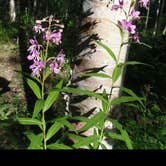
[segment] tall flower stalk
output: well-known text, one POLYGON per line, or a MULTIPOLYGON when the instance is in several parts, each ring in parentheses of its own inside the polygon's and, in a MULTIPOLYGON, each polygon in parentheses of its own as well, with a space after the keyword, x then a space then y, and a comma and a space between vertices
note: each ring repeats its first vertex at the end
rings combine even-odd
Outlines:
MULTIPOLYGON (((51 73, 58 74, 59 74, 62 67, 64 63, 64 59, 65 55, 64 55, 62 50, 54 56, 49 57, 49 46, 53 46, 56 49, 61 44, 63 28, 63 25, 59 24, 59 20, 53 18, 52 14, 50 17, 43 18, 42 20, 38 20, 37 19, 36 24, 33 28, 36 35, 31 39, 29 40, 30 44, 30 46, 28 49, 29 54, 26 58, 33 63, 29 68, 32 72, 32 76, 38 80, 41 85, 41 96, 40 100, 43 101, 45 100, 45 81, 51 73), (37 37, 42 42, 39 44, 37 37)), ((45 107, 43 107, 42 110, 42 119, 41 117, 43 136, 43 149, 47 149, 46 127, 45 112, 45 107)))

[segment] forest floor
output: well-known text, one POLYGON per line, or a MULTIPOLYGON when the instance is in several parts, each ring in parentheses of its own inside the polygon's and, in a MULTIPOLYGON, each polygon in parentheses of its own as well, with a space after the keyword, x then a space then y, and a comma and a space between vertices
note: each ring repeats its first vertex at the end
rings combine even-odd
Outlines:
MULTIPOLYGON (((9 115, 15 113, 21 109, 19 108, 25 109, 26 106, 25 97, 23 85, 23 81, 21 71, 20 58, 18 48, 17 49, 16 45, 10 44, 2 44, 4 45, 0 45, 0 110, 3 111, 8 111, 7 115, 9 115)), ((1 115, 3 113, 1 112, 0 112, 1 115)))
MULTIPOLYGON (((10 44, 1 44, 0 47, 0 120, 7 120, 11 117, 16 117, 17 115, 26 111, 26 103, 24 89, 22 75, 20 71, 21 71, 21 66, 20 61, 19 50, 17 46, 9 43, 10 44)), ((8 145, 6 148, 12 148, 9 146, 14 144, 12 143, 11 143, 11 138, 14 139, 13 132, 16 133, 12 128, 12 132, 8 126, 5 130, 4 123, 4 121, 1 121, 0 126, 0 148, 5 148, 5 147, 4 146, 8 145)), ((18 141, 14 140, 12 142, 17 142, 18 141)))

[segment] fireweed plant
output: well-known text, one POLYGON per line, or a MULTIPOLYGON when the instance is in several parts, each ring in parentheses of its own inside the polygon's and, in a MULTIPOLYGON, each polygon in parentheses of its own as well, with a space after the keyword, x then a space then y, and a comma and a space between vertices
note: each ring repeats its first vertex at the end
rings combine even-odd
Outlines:
MULTIPOLYGON (((43 132, 37 135, 31 133, 27 133, 28 138, 31 140, 30 149, 32 148, 47 149, 47 140, 51 138, 50 131, 46 132, 46 127, 45 114, 47 110, 51 107, 53 103, 56 99, 59 93, 58 91, 53 92, 51 91, 46 98, 45 83, 46 79, 52 74, 56 75, 60 73, 64 63, 64 59, 65 55, 63 54, 63 50, 57 51, 61 42, 62 38, 62 34, 64 26, 58 22, 60 21, 53 18, 52 14, 50 17, 43 18, 42 20, 36 20, 36 24, 33 28, 34 32, 35 32, 36 36, 35 36, 29 40, 30 45, 28 49, 29 55, 28 53, 27 60, 33 63, 28 67, 32 72, 33 79, 27 78, 27 82, 30 87, 38 99, 35 104, 34 110, 32 118, 18 118, 19 122, 25 125, 38 125, 43 132), (52 47, 55 49, 55 55, 50 57, 49 54, 49 48, 52 47), (36 145, 33 143, 38 140, 36 145), (41 111, 41 116, 38 115, 41 111)), ((56 88, 62 87, 63 82, 61 81, 57 84, 56 88)))
MULTIPOLYGON (((144 102, 145 98, 139 97, 131 90, 124 87, 118 87, 114 85, 122 73, 124 66, 129 65, 144 64, 136 61, 130 61, 123 63, 119 62, 122 47, 130 42, 142 44, 140 41, 138 32, 135 23, 140 20, 140 11, 135 10, 136 0, 132 0, 128 11, 125 10, 125 4, 128 0, 118 0, 113 3, 110 12, 115 12, 119 10, 125 14, 125 19, 119 20, 116 24, 120 31, 121 36, 121 40, 119 52, 117 56, 114 53, 110 48, 100 41, 96 41, 98 45, 105 49, 109 54, 111 58, 115 61, 115 67, 111 76, 101 73, 96 73, 84 74, 81 76, 91 76, 107 78, 112 78, 112 87, 109 95, 105 91, 101 94, 86 90, 77 89, 63 86, 63 79, 48 93, 46 93, 45 86, 45 82, 49 75, 53 73, 55 76, 60 73, 64 63, 64 55, 62 50, 56 53, 56 57, 49 57, 49 47, 52 46, 56 49, 61 43, 63 27, 59 22, 59 20, 53 18, 53 16, 48 17, 41 20, 37 20, 33 29, 38 37, 34 37, 28 41, 30 42, 29 53, 27 59, 33 63, 29 67, 32 72, 33 79, 27 79, 28 84, 36 96, 37 100, 34 107, 32 118, 18 118, 19 122, 24 125, 37 125, 40 129, 42 133, 35 134, 31 132, 25 132, 30 142, 28 149, 79 149, 83 147, 90 149, 106 149, 111 148, 103 142, 104 138, 111 138, 123 141, 128 149, 134 149, 133 144, 127 132, 117 120, 108 118, 110 113, 111 106, 127 102, 135 101, 145 110, 144 102), (85 95, 99 99, 102 103, 102 109, 92 117, 88 118, 81 116, 71 117, 69 114, 62 117, 58 117, 48 122, 46 122, 45 114, 51 107, 58 97, 61 92, 72 93, 79 95, 85 95), (129 96, 123 96, 110 100, 113 88, 121 88, 119 89, 124 92, 129 96), (118 131, 119 133, 104 130, 107 122, 111 122, 118 131), (77 130, 72 124, 72 120, 79 122, 85 122, 84 126, 77 130), (80 134, 91 128, 95 129, 93 135, 85 137, 80 134), (49 140, 62 130, 63 131, 53 143, 49 140), (124 33, 127 31, 129 35, 129 41, 124 41, 124 33), (66 143, 65 140, 75 140, 71 143, 66 143)), ((138 3, 141 7, 147 8, 149 1, 147 0, 139 0, 138 3)))

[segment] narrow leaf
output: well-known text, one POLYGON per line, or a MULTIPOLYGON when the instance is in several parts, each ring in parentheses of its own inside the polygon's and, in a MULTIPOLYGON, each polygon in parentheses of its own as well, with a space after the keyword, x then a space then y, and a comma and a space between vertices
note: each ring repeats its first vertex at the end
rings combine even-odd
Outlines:
POLYGON ((47 145, 47 148, 50 149, 55 150, 53 149, 64 150, 71 150, 72 148, 66 145, 57 143, 55 143, 47 145))
MULTIPOLYGON (((60 91, 54 89, 54 90, 50 92, 46 100, 44 105, 44 109, 42 110, 47 111, 49 109, 56 100, 58 97, 60 93, 60 91)), ((61 80, 56 86, 57 89, 61 89, 63 84, 63 80, 61 80)))
POLYGON ((87 137, 80 141, 74 144, 73 147, 77 149, 82 147, 83 146, 88 146, 90 144, 98 141, 99 137, 95 135, 87 137))
POLYGON ((127 130, 122 130, 121 133, 124 140, 128 149, 132 150, 133 148, 132 142, 127 132, 125 131, 127 130))
POLYGON ((44 100, 37 100, 35 104, 35 105, 32 118, 36 118, 42 109, 44 105, 44 100))
POLYGON ((121 131, 123 130, 122 127, 122 126, 118 121, 114 119, 110 119, 110 120, 112 123, 114 127, 121 131))
MULTIPOLYGON (((120 87, 121 90, 126 93, 132 96, 133 97, 135 97, 139 99, 139 97, 135 94, 132 90, 125 87, 120 87)), ((142 99, 141 97, 141 100, 138 100, 138 101, 144 108, 144 105, 142 101, 141 102, 142 99)))
POLYGON ((136 97, 125 96, 121 96, 121 97, 116 98, 111 101, 111 105, 117 105, 123 103, 134 101, 137 101, 144 100, 144 98, 136 97))
POLYGON ((99 41, 96 41, 96 43, 105 49, 109 54, 113 60, 117 63, 117 60, 115 55, 113 51, 107 46, 103 43, 99 41))
POLYGON ((92 97, 94 97, 101 100, 105 102, 106 102, 108 101, 104 99, 103 96, 91 91, 87 90, 83 90, 76 88, 74 88, 66 87, 62 89, 63 92, 72 93, 80 95, 86 95, 92 97))
POLYGON ((58 120, 56 121, 67 127, 71 130, 77 133, 77 131, 74 127, 68 120, 64 119, 60 120, 58 120))
POLYGON ((122 65, 118 65, 114 68, 112 76, 112 82, 115 83, 121 74, 122 72, 123 66, 122 65))
POLYGON ((36 82, 35 82, 32 80, 27 78, 27 83, 34 93, 38 99, 41 99, 41 91, 39 87, 36 82))
POLYGON ((148 64, 136 61, 128 61, 124 63, 122 63, 123 66, 128 65, 148 65, 148 64))
POLYGON ((54 123, 49 129, 46 136, 46 140, 48 140, 58 132, 62 126, 63 125, 57 122, 54 122, 54 123))
POLYGON ((93 116, 88 123, 87 123, 78 131, 80 132, 85 131, 92 127, 97 125, 99 121, 100 122, 104 122, 102 121, 106 118, 106 114, 103 112, 99 112, 93 116))
POLYGON ((124 141, 123 137, 119 134, 111 132, 109 132, 108 135, 109 136, 114 139, 124 141))
POLYGON ((42 122, 36 119, 30 118, 20 118, 16 119, 18 120, 20 124, 27 125, 38 125, 41 129, 42 127, 42 122))
POLYGON ((81 74, 81 77, 89 77, 93 76, 94 77, 107 78, 112 78, 110 76, 104 73, 84 73, 86 74, 81 74))

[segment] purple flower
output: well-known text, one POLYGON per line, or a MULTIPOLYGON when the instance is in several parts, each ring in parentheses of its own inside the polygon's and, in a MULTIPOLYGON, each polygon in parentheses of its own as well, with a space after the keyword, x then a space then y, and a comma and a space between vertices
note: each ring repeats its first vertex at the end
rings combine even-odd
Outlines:
POLYGON ((130 12, 130 16, 133 18, 131 19, 140 19, 140 11, 133 10, 130 12))
POLYGON ((39 56, 40 54, 35 48, 27 57, 28 60, 34 60, 34 59, 38 61, 39 60, 39 56))
POLYGON ((135 32, 136 26, 132 24, 132 22, 131 21, 127 21, 123 19, 123 20, 119 22, 119 25, 126 30, 131 34, 135 34, 135 32))
POLYGON ((64 63, 64 59, 65 55, 61 52, 57 55, 57 62, 59 66, 63 64, 64 63))
POLYGON ((29 67, 32 71, 32 75, 35 76, 40 77, 40 73, 43 68, 45 68, 45 65, 43 61, 34 61, 34 64, 33 64, 29 67))
POLYGON ((138 2, 141 7, 145 7, 147 10, 147 8, 149 1, 150 0, 139 0, 139 2, 138 2))
POLYGON ((28 49, 29 53, 28 57, 26 58, 29 60, 39 60, 40 51, 40 47, 41 47, 36 39, 34 38, 35 39, 30 39, 29 41, 31 45, 30 46, 28 49))
POLYGON ((38 24, 34 26, 34 30, 36 33, 40 33, 42 30, 42 25, 38 23, 38 24))
POLYGON ((58 30, 60 31, 53 31, 51 34, 51 42, 57 45, 59 45, 61 42, 62 34, 62 30, 58 30))
POLYGON ((54 62, 56 61, 51 61, 50 64, 50 69, 56 74, 58 74, 60 71, 61 70, 57 68, 59 67, 58 63, 54 62))
POLYGON ((58 45, 61 43, 62 34, 62 30, 60 29, 59 31, 55 31, 51 32, 48 30, 46 30, 44 34, 43 39, 47 41, 51 41, 50 42, 55 44, 58 45))
POLYGON ((133 38, 134 42, 139 43, 140 42, 139 37, 139 35, 137 31, 133 36, 133 38))
POLYGON ((122 9, 124 4, 123 0, 118 0, 120 1, 115 1, 113 5, 112 6, 112 10, 115 10, 122 9))

